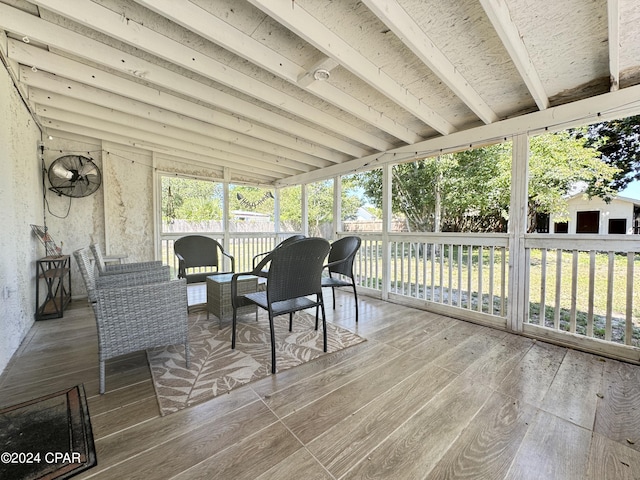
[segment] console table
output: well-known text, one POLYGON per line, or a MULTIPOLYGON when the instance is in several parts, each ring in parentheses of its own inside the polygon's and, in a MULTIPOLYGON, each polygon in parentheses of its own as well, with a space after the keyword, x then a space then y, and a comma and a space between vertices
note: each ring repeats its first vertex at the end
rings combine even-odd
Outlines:
POLYGON ((70 255, 62 255, 60 256, 47 256, 36 261, 36 302, 35 319, 40 320, 63 317, 63 313, 65 308, 71 299, 71 280, 70 255), (44 290, 45 296, 44 300, 41 300, 41 280, 47 288, 44 290))

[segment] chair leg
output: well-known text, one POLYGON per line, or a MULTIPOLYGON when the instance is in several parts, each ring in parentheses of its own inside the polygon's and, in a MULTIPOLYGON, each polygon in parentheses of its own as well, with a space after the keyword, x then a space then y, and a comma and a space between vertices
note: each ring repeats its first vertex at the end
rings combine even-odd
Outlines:
POLYGON ((322 314, 323 328, 323 351, 327 353, 327 338, 326 319, 324 303, 322 295, 320 295, 320 306, 322 314))
POLYGON ((335 288, 336 287, 332 287, 331 290, 332 290, 333 304, 333 308, 335 311, 336 305, 335 288))
POLYGON ((357 324, 358 320, 358 302, 356 289, 355 282, 353 285, 353 289, 355 306, 356 318, 355 316, 356 322, 357 324))
POLYGON ((315 330, 318 330, 318 325, 319 311, 319 307, 320 306, 316 305, 315 320, 315 330))
POLYGON ((99 392, 101 395, 105 393, 105 361, 100 359, 99 364, 99 392))
POLYGON ((272 367, 271 371, 274 375, 276 372, 276 358, 275 343, 274 322, 273 315, 271 311, 269 311, 270 334, 271 339, 272 367))
POLYGON ((293 317, 293 313, 292 311, 289 315, 289 332, 292 332, 292 325, 293 317))
POLYGON ((231 348, 235 350, 236 336, 236 330, 237 316, 237 312, 236 308, 233 308, 232 329, 232 344, 231 348))

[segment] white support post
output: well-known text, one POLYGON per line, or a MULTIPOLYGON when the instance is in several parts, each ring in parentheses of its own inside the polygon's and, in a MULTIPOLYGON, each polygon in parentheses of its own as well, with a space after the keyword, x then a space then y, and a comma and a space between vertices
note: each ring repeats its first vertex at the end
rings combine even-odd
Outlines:
POLYGON ((280 204, 281 194, 280 196, 281 189, 276 187, 274 190, 274 224, 275 242, 277 243, 279 239, 280 227, 280 204))
POLYGON ((391 273, 391 248, 389 240, 389 232, 391 231, 392 219, 392 166, 389 162, 383 166, 382 191, 382 235, 383 239, 382 244, 382 289, 381 294, 383 300, 388 300, 389 296, 389 289, 391 273))
POLYGON ((334 187, 333 192, 334 196, 333 207, 333 219, 332 238, 329 240, 333 240, 337 239, 337 234, 341 229, 342 219, 341 215, 342 211, 341 207, 342 189, 342 184, 340 175, 334 178, 334 187))
POLYGON ((230 197, 229 193, 230 171, 229 167, 224 167, 223 170, 223 247, 226 252, 230 251, 230 235, 229 231, 230 223, 229 216, 230 218, 230 197))
POLYGON ((158 260, 158 259, 162 260, 161 256, 162 248, 161 243, 162 221, 162 196, 161 175, 158 174, 157 169, 157 153, 153 150, 151 154, 153 173, 152 177, 153 193, 153 209, 154 229, 153 233, 154 243, 154 259, 158 260))
POLYGON ((529 140, 527 134, 521 134, 513 137, 512 152, 511 185, 511 193, 509 223, 509 289, 508 296, 507 329, 518 332, 523 331, 523 325, 528 307, 527 294, 528 284, 524 237, 527 230, 528 183, 529 177, 528 159, 529 155, 529 140))
POLYGON ((310 235, 309 234, 308 221, 308 195, 307 184, 301 184, 301 217, 302 229, 301 233, 306 236, 310 235))

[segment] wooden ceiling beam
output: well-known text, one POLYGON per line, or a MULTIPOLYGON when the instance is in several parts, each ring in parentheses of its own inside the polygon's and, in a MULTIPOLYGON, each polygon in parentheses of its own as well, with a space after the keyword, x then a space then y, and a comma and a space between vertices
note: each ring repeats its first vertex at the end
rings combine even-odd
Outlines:
MULTIPOLYGON (((371 152, 353 143, 317 130, 298 121, 262 108, 250 101, 241 99, 169 70, 94 40, 0 3, 0 27, 21 36, 25 36, 80 57, 163 88, 212 105, 265 125, 318 144, 357 157, 371 152)), ((55 73, 58 68, 57 64, 36 51, 46 51, 8 38, 10 57, 24 64, 55 73), (22 53, 23 61, 16 57, 22 53), (40 62, 48 63, 45 69, 40 62)), ((74 75, 71 79, 84 83, 92 84, 92 79, 74 75)), ((101 72, 106 76, 108 72, 101 72)))
MULTIPOLYGON (((172 0, 134 0, 138 3, 174 22, 213 42, 256 65, 282 78, 350 114, 408 143, 414 143, 421 140, 420 136, 392 120, 381 112, 345 93, 328 82, 314 80, 313 73, 319 66, 307 72, 301 67, 275 51, 194 4, 189 2, 176 2, 172 0)), ((334 67, 327 65, 327 61, 323 59, 324 67, 327 71, 336 66, 338 62, 332 61, 334 67)))
POLYGON ((178 142, 147 133, 133 128, 126 129, 119 125, 93 119, 76 115, 72 122, 60 119, 43 117, 43 124, 47 133, 56 136, 56 131, 63 131, 98 139, 104 140, 150 151, 187 158, 196 158, 210 166, 227 167, 239 174, 250 175, 258 181, 266 183, 271 183, 279 177, 270 170, 262 168, 240 169, 237 161, 230 160, 220 152, 196 148, 186 142, 178 142), (186 145, 186 149, 180 148, 186 145))
POLYGON ((66 79, 61 79, 45 72, 34 72, 23 66, 21 70, 21 78, 23 83, 30 86, 29 98, 37 103, 64 108, 67 101, 80 100, 89 105, 104 107, 128 114, 143 120, 151 120, 157 123, 195 132, 204 135, 223 146, 227 145, 233 147, 266 153, 280 159, 282 165, 304 171, 311 170, 307 166, 321 168, 334 164, 328 161, 244 135, 197 120, 190 117, 169 111, 109 92, 66 79))
MULTIPOLYGON (((257 79, 243 73, 163 34, 155 31, 130 19, 122 22, 124 12, 120 13, 111 10, 89 0, 76 0, 72 2, 65 0, 33 0, 35 4, 59 14, 165 60, 210 79, 244 94, 285 111, 335 133, 347 137, 376 150, 383 150, 393 147, 377 136, 360 129, 349 123, 319 109, 257 79)), ((75 55, 83 56, 83 52, 71 49, 75 55)), ((98 60, 92 51, 90 60, 98 60)), ((118 68, 114 64, 107 64, 112 68, 118 68)), ((187 7, 187 3, 179 5, 187 7)), ((145 77, 151 76, 150 71, 145 77)))
POLYGON ((607 0, 608 28, 609 63, 610 77, 610 90, 613 91, 620 89, 620 37, 619 26, 620 22, 619 15, 619 0, 607 0))
POLYGON ((398 2, 394 0, 363 0, 364 4, 427 66, 486 124, 500 120, 497 115, 444 54, 398 2))
MULTIPOLYGON (((128 135, 148 139, 156 144, 205 155, 211 155, 229 162, 241 163, 246 168, 262 170, 269 172, 277 178, 310 171, 310 169, 299 170, 280 165, 275 157, 248 149, 236 148, 214 141, 203 135, 132 116, 93 105, 77 100, 67 99, 63 108, 37 103, 37 99, 44 96, 35 94, 33 102, 39 116, 53 120, 58 120, 69 123, 89 126, 95 129, 104 128, 105 131, 115 133, 123 136, 128 135), (136 136, 127 132, 137 132, 136 136)), ((56 104, 54 94, 47 103, 56 104)))
POLYGON ((530 58, 530 56, 518 30, 517 26, 513 22, 508 7, 505 0, 480 0, 481 3, 488 17, 506 49, 540 110, 546 110, 549 106, 549 100, 541 80, 530 58))
POLYGON ((152 115, 154 109, 172 112, 179 116, 197 120, 211 126, 210 135, 253 148, 262 148, 268 152, 320 167, 345 161, 351 157, 339 153, 243 120, 231 115, 186 100, 102 71, 44 51, 37 51, 38 59, 31 59, 41 65, 43 56, 48 58, 47 63, 56 65, 54 74, 23 66, 19 67, 19 75, 21 83, 75 98, 79 98, 104 106, 113 106, 114 95, 119 105, 127 100, 138 103, 140 107, 139 115, 152 115), (82 83, 67 78, 74 75, 92 80, 93 84, 82 83))
POLYGON ((309 13, 300 5, 294 2, 263 0, 249 0, 249 2, 321 51, 326 55, 336 60, 340 65, 383 94, 428 125, 444 135, 454 132, 456 128, 431 108, 384 72, 377 66, 309 13))

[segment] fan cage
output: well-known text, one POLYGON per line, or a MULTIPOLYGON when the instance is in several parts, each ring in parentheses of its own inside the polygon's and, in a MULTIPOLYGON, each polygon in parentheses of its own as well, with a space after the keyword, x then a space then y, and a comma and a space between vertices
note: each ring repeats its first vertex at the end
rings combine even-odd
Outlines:
POLYGON ((60 195, 76 198, 84 197, 95 193, 101 185, 101 172, 95 163, 90 158, 78 155, 67 155, 57 158, 51 165, 48 171, 48 176, 51 186, 51 190, 60 195))

